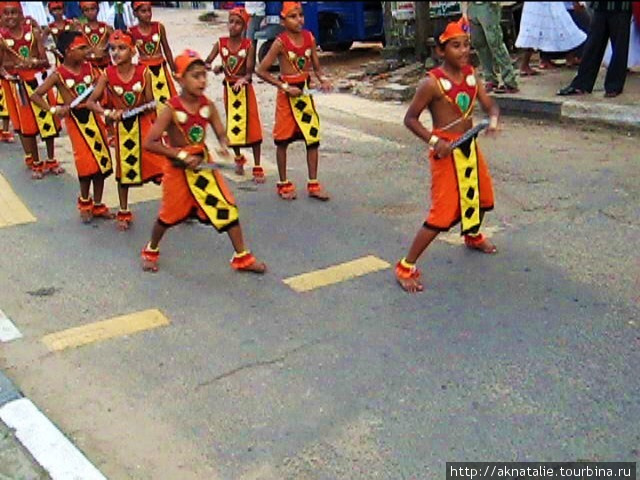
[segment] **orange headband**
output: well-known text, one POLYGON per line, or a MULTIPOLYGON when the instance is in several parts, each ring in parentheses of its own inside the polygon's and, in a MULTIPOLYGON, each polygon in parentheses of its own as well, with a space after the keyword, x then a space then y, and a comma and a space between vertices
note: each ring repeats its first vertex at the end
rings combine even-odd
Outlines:
POLYGON ((184 51, 174 59, 176 70, 176 76, 179 78, 184 74, 191 64, 198 61, 203 62, 203 61, 197 52, 188 49, 184 51))
POLYGON ((136 1, 132 2, 132 9, 135 11, 139 8, 143 6, 151 6, 152 4, 152 2, 148 1, 136 1))
POLYGON ((99 2, 79 2, 79 5, 82 11, 85 7, 94 6, 97 8, 99 8, 99 2))
POLYGON ((233 15, 237 16, 241 18, 245 25, 245 27, 247 27, 250 17, 248 13, 244 8, 240 7, 236 7, 229 11, 229 16, 233 15))
POLYGON ((64 2, 48 2, 48 6, 47 4, 49 10, 52 10, 56 8, 64 8, 64 2))
POLYGON ((74 39, 69 45, 68 47, 68 51, 70 51, 77 48, 85 46, 89 46, 89 44, 87 40, 84 35, 77 35, 74 39))
POLYGON ((20 2, 2 2, 1 5, 2 11, 3 13, 5 9, 13 7, 13 8, 17 8, 22 14, 22 8, 20 2))
POLYGON ((116 30, 109 38, 109 44, 124 44, 132 48, 134 47, 134 42, 130 34, 127 33, 120 30, 116 30))
POLYGON ((281 17, 285 17, 293 10, 298 8, 302 9, 302 6, 300 2, 283 2, 281 13, 281 17))
POLYGON ((442 44, 453 38, 463 36, 469 36, 469 24, 464 17, 456 22, 450 22, 446 27, 443 33, 439 37, 439 42, 442 44))

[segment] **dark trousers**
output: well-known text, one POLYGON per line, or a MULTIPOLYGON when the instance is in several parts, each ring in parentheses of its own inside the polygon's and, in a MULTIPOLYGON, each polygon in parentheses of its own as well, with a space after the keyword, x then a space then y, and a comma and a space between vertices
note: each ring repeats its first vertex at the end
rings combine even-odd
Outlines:
POLYGON ((608 41, 611 40, 613 54, 605 78, 605 92, 622 92, 626 78, 629 42, 631 12, 594 12, 591 24, 591 28, 584 46, 583 57, 576 76, 570 84, 575 88, 588 92, 592 92, 604 55, 608 41))

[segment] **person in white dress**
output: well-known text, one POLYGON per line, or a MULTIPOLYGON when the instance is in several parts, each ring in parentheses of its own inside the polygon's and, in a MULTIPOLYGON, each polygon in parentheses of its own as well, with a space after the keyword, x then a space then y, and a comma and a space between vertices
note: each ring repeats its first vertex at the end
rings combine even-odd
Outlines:
POLYGON ((527 49, 523 57, 520 69, 521 75, 534 75, 538 73, 529 66, 531 54, 535 50, 546 52, 565 52, 570 51, 583 44, 587 36, 574 22, 566 8, 562 2, 524 2, 519 32, 515 45, 519 48, 527 49))

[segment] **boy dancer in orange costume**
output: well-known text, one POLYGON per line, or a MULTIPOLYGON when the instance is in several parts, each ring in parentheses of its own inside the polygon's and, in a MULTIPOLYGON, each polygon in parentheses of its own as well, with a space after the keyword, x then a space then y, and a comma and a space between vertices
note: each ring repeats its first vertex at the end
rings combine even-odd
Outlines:
POLYGON ((304 17, 301 2, 283 2, 281 16, 285 31, 277 37, 268 53, 255 71, 262 79, 278 88, 275 123, 273 133, 277 152, 277 161, 280 180, 277 185, 277 193, 282 199, 293 200, 297 196, 294 184, 287 179, 286 165, 287 161, 287 148, 290 143, 297 140, 304 140, 307 148, 308 179, 307 190, 310 197, 326 201, 330 197, 317 180, 318 166, 318 151, 320 139, 320 129, 319 118, 311 95, 304 91, 313 86, 310 76, 311 67, 318 78, 322 90, 326 91, 331 90, 332 84, 323 76, 316 49, 316 43, 312 33, 304 29, 304 17), (280 78, 276 78, 269 73, 269 69, 277 57, 280 68, 280 78))
POLYGON ((430 70, 428 77, 421 82, 405 116, 404 123, 413 133, 429 145, 431 150, 429 155, 432 181, 431 196, 431 208, 422 228, 417 233, 406 257, 399 261, 395 270, 397 280, 403 289, 412 293, 424 290, 419 278, 420 273, 415 264, 422 253, 441 231, 447 231, 460 221, 467 247, 486 253, 496 253, 496 247, 479 232, 484 212, 493 209, 494 199, 491 178, 485 161, 476 144, 476 138, 471 138, 453 151, 450 144, 473 126, 471 116, 476 98, 490 117, 489 132, 496 132, 499 110, 475 75, 475 71, 469 62, 470 42, 467 22, 462 19, 458 22, 450 22, 442 34, 436 36, 438 51, 444 58, 443 66, 430 70), (432 131, 427 130, 418 119, 424 110, 428 110, 432 115, 434 127, 432 131))
POLYGON ((131 3, 135 15, 139 22, 136 26, 130 27, 129 32, 133 38, 139 54, 139 63, 147 66, 151 76, 153 95, 158 104, 158 112, 167 101, 176 94, 175 86, 170 72, 167 66, 170 68, 171 72, 175 72, 175 66, 172 52, 167 39, 165 28, 161 23, 152 21, 152 9, 151 2, 142 1, 131 3))
MULTIPOLYGON (((1 2, 3 26, 0 30, 0 74, 5 92, 12 92, 5 98, 15 130, 19 133, 25 155, 25 162, 32 171, 32 178, 40 179, 48 172, 58 175, 65 172, 54 157, 54 138, 58 136, 60 124, 48 110, 44 110, 30 102, 29 97, 38 86, 38 76, 46 72, 49 65, 41 40, 41 32, 30 19, 25 19, 19 2, 1 2), (36 135, 40 135, 47 147, 48 160, 44 163, 40 160, 37 143, 36 135)), ((52 91, 49 98, 49 105, 55 105, 55 96, 52 91)))
POLYGON ((140 64, 134 65, 131 60, 135 54, 135 46, 132 38, 128 33, 118 30, 113 33, 109 40, 110 53, 114 63, 105 69, 87 103, 88 108, 100 115, 104 115, 108 122, 115 123, 116 143, 116 177, 120 204, 120 208, 116 216, 119 230, 127 230, 134 218, 128 207, 128 195, 129 187, 138 187, 150 181, 160 182, 165 158, 143 150, 142 141, 146 136, 155 118, 155 105, 152 104, 153 98, 150 75, 146 67, 140 64), (145 105, 150 107, 135 115, 123 119, 124 112, 145 105), (107 104, 113 108, 106 110, 97 102, 107 92, 107 104))
POLYGON ((216 67, 215 73, 225 72, 225 80, 223 80, 227 136, 235 154, 236 173, 244 176, 244 166, 246 159, 240 152, 241 147, 252 147, 255 165, 253 169, 253 178, 256 183, 265 183, 264 171, 260 163, 261 157, 262 127, 255 92, 251 82, 255 64, 255 48, 251 39, 244 38, 243 34, 247 27, 250 15, 242 8, 235 8, 229 11, 229 37, 220 37, 205 61, 208 68, 219 53, 222 61, 222 67, 216 67))
POLYGON ((245 247, 237 209, 233 196, 218 171, 199 167, 204 163, 210 163, 210 156, 205 143, 205 134, 208 124, 212 127, 222 147, 226 150, 228 143, 223 126, 215 106, 204 94, 207 81, 207 70, 204 62, 196 52, 187 50, 175 59, 177 74, 182 92, 168 102, 168 107, 162 111, 145 141, 145 147, 172 160, 166 163, 163 181, 163 197, 158 217, 153 229, 150 242, 142 250, 142 266, 145 271, 158 271, 159 243, 168 228, 194 216, 204 223, 211 223, 219 233, 227 232, 235 252, 230 264, 234 270, 261 273, 266 272, 266 265, 255 258, 245 247), (162 138, 166 131, 171 146, 164 145, 162 138))
POLYGON ((97 20, 99 9, 99 2, 79 2, 82 11, 88 22, 81 26, 81 31, 87 40, 91 48, 88 58, 93 66, 102 70, 111 64, 108 53, 108 42, 113 30, 110 26, 97 20))
POLYGON ((65 118, 65 124, 72 146, 76 168, 80 185, 80 194, 77 205, 82 220, 86 223, 90 222, 94 217, 113 218, 108 209, 102 202, 104 179, 112 173, 112 163, 106 139, 106 128, 102 120, 87 108, 86 103, 81 103, 72 109, 70 107, 71 103, 97 81, 100 74, 86 59, 90 49, 87 39, 78 31, 65 31, 59 33, 57 47, 64 57, 53 75, 49 76, 38 88, 31 98, 34 103, 44 108, 48 105, 42 96, 54 88, 58 91, 62 100, 62 105, 52 108, 56 115, 65 118), (93 199, 89 192, 93 183, 93 199))

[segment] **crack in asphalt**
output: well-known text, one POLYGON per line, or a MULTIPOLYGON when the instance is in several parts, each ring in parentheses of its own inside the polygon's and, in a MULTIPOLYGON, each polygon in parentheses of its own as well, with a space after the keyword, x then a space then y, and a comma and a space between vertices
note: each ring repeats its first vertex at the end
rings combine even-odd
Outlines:
POLYGON ((200 383, 196 386, 196 390, 209 386, 219 381, 237 374, 243 371, 254 368, 267 366, 283 362, 290 356, 308 348, 330 341, 333 337, 328 337, 330 338, 321 339, 306 343, 287 351, 275 358, 267 360, 260 360, 244 364, 218 375, 207 381, 200 383))

